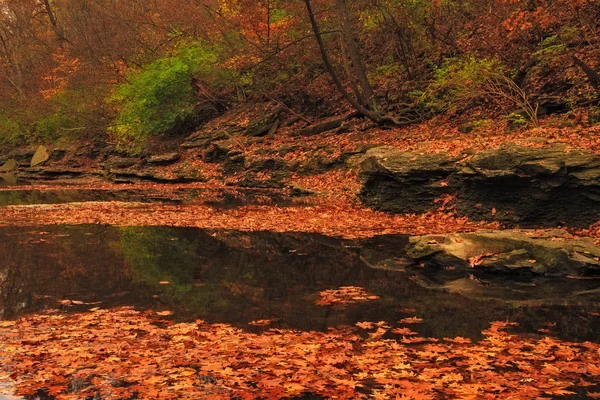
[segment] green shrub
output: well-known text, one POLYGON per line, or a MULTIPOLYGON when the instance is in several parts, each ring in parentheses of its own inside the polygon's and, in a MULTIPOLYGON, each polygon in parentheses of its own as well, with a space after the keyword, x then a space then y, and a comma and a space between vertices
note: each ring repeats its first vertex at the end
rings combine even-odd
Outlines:
POLYGON ((568 26, 564 26, 557 34, 547 37, 539 44, 538 49, 533 55, 539 61, 542 66, 547 66, 554 64, 563 65, 564 61, 562 57, 567 54, 567 47, 569 42, 576 38, 578 31, 577 27, 568 26))
POLYGON ((41 142, 45 142, 47 143, 55 141, 60 138, 65 136, 66 132, 70 132, 72 129, 76 129, 77 125, 74 116, 68 114, 58 113, 53 113, 37 120, 34 127, 33 135, 30 135, 30 140, 32 139, 41 142))
POLYGON ((518 108, 530 121, 537 123, 537 108, 532 106, 525 92, 505 73, 503 65, 496 59, 477 58, 472 56, 466 59, 449 59, 440 67, 435 70, 434 80, 424 94, 427 105, 435 112, 459 112, 464 111, 478 102, 491 101, 501 105, 509 103, 518 108))
POLYGON ((528 119, 521 113, 511 113, 505 117, 506 119, 509 123, 509 130, 517 129, 526 127, 529 123, 528 119))
POLYGON ((435 69, 434 78, 426 93, 428 98, 430 107, 437 112, 443 112, 448 111, 453 112, 462 111, 472 105, 474 101, 484 98, 487 94, 485 88, 486 82, 493 76, 499 73, 503 73, 503 66, 497 59, 491 59, 470 57, 466 59, 451 58, 446 60, 442 66, 435 69))
POLYGON ((26 141, 29 134, 28 130, 25 128, 23 123, 12 118, 8 117, 4 115, 0 115, 0 145, 17 145, 22 143, 26 141))
POLYGON ((217 68, 218 55, 215 48, 198 43, 179 47, 173 55, 161 58, 133 73, 128 78, 128 82, 119 86, 109 101, 119 108, 118 116, 109 131, 121 146, 132 145, 136 148, 149 138, 157 134, 186 132, 195 125, 198 115, 198 99, 194 93, 193 78, 200 80, 212 90, 218 91, 221 87, 231 81, 231 72, 217 68))

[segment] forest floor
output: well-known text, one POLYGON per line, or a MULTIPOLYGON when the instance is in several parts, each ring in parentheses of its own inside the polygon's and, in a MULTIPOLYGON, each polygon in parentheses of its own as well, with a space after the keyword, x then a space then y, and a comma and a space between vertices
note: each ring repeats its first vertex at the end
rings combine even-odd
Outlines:
MULTIPOLYGON (((363 179, 360 175, 360 160, 366 149, 383 146, 420 155, 432 153, 446 154, 466 159, 483 151, 509 145, 543 148, 559 144, 565 145, 565 151, 580 149, 600 155, 600 125, 586 125, 586 110, 570 114, 568 118, 561 115, 546 118, 537 126, 512 129, 506 120, 491 121, 471 117, 476 123, 440 118, 409 127, 384 129, 374 127, 368 122, 354 122, 348 131, 336 132, 332 131, 309 137, 298 136, 294 126, 282 128, 276 134, 257 138, 240 135, 225 141, 226 153, 243 155, 243 164, 231 168, 226 158, 212 159, 205 154, 212 151, 211 144, 198 148, 180 149, 181 139, 160 139, 151 145, 150 154, 132 157, 122 155, 111 146, 97 141, 78 143, 76 147, 54 146, 66 155, 33 169, 35 174, 46 169, 52 173, 50 181, 41 175, 31 182, 36 191, 92 190, 111 192, 132 190, 147 191, 167 197, 176 197, 175 192, 183 190, 203 190, 202 198, 218 200, 224 191, 253 190, 265 200, 230 209, 209 206, 206 202, 180 205, 158 204, 135 204, 131 202, 103 201, 48 205, 12 205, 4 208, 0 225, 15 224, 81 224, 85 223, 143 225, 162 225, 233 229, 316 232, 342 237, 363 237, 378 234, 415 234, 452 232, 501 227, 497 222, 473 221, 457 215, 449 198, 437 199, 437 209, 424 214, 399 215, 375 211, 363 205, 359 199, 363 179), (180 155, 176 162, 163 166, 148 165, 143 161, 153 155, 174 152, 180 155), (271 201, 269 192, 282 194, 291 199, 283 207, 271 201), (130 163, 125 168, 109 169, 111 159, 130 163), (198 182, 180 183, 192 175, 198 182), (461 132, 464 125, 471 127, 469 133, 461 132), (115 183, 115 177, 126 177, 115 183), (71 177, 73 171, 78 177, 71 177)), ((247 124, 254 114, 250 112, 227 115, 212 122, 207 131, 237 124, 247 124)), ((576 230, 580 234, 600 236, 599 224, 592 224, 589 228, 576 230)), ((0 191, 13 191, 24 187, 0 186, 0 191)))

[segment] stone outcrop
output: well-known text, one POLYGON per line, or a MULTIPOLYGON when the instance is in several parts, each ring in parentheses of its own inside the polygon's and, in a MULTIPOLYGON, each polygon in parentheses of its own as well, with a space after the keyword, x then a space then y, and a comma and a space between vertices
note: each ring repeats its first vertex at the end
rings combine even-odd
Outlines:
POLYGON ((181 154, 176 152, 172 152, 174 153, 169 153, 149 156, 146 160, 147 165, 148 164, 161 166, 174 164, 181 159, 181 154))
POLYGON ((274 134, 277 130, 281 124, 281 115, 283 114, 283 110, 279 108, 274 109, 262 115, 257 116, 256 118, 249 122, 247 129, 246 127, 245 135, 252 137, 259 137, 264 136, 268 134, 274 134))
POLYGON ((8 173, 14 171, 18 166, 18 165, 17 161, 13 159, 9 159, 1 166, 0 167, 0 173, 8 173))
POLYGON ((466 157, 453 157, 443 154, 420 154, 408 152, 399 152, 389 147, 380 147, 369 150, 361 162, 361 172, 364 182, 361 198, 365 204, 383 211, 403 213, 422 213, 438 208, 434 201, 445 195, 456 195, 455 206, 459 214, 478 220, 495 220, 508 225, 518 225, 528 227, 555 227, 559 225, 588 226, 600 219, 600 155, 559 146, 540 149, 510 145, 496 150, 490 150, 466 157))
POLYGON ((227 140, 242 130, 236 126, 228 126, 217 130, 201 130, 190 135, 181 146, 187 149, 200 148, 204 148, 208 147, 212 143, 218 141, 227 140))
POLYGON ((417 263, 429 266, 462 268, 478 272, 556 276, 574 275, 583 276, 600 274, 600 248, 591 238, 576 238, 561 230, 536 232, 532 231, 506 230, 504 231, 479 231, 471 233, 460 233, 440 235, 431 235, 410 237, 406 250, 406 256, 417 263))

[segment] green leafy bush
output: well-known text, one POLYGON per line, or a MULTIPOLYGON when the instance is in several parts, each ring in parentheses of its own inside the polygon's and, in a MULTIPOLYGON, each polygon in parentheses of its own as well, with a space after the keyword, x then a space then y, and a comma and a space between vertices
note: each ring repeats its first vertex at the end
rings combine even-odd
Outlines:
POLYGON ((571 26, 565 26, 556 34, 546 38, 539 44, 538 49, 533 55, 539 61, 542 66, 547 66, 555 64, 564 65, 563 57, 567 54, 567 47, 569 42, 575 39, 578 33, 578 29, 571 26))
POLYGON ((425 101, 434 112, 459 112, 467 109, 477 102, 488 100, 493 101, 500 105, 508 103, 516 107, 519 111, 524 113, 529 121, 537 123, 537 109, 530 103, 527 95, 505 72, 502 64, 497 59, 477 58, 472 56, 466 59, 449 59, 440 67, 435 70, 434 80, 424 94, 425 101))
POLYGON ((130 75, 127 82, 119 86, 110 98, 110 102, 117 105, 119 112, 114 124, 109 130, 120 146, 132 146, 137 149, 147 139, 157 134, 186 132, 196 124, 199 111, 199 100, 194 91, 194 80, 204 82, 210 91, 217 90, 231 80, 231 74, 228 70, 217 68, 218 54, 214 48, 200 43, 194 43, 179 47, 174 54, 157 60, 130 75))
POLYGON ((24 127, 23 123, 15 119, 9 117, 5 115, 0 115, 0 145, 16 145, 25 142, 29 134, 28 130, 24 127))
POLYGON ((485 89, 486 83, 492 76, 503 73, 503 66, 497 59, 491 59, 470 57, 466 59, 452 58, 445 61, 443 65, 435 69, 434 78, 426 93, 428 98, 430 107, 437 112, 443 112, 447 111, 454 112, 461 111, 472 105, 474 101, 484 98, 487 94, 485 89))

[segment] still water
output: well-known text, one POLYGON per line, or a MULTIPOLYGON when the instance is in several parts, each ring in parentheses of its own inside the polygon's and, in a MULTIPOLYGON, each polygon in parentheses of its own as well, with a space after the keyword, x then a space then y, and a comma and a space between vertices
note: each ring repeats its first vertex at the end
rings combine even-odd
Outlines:
POLYGON ((463 336, 478 340, 491 321, 507 320, 519 323, 518 332, 534 335, 540 334, 540 329, 549 330, 547 334, 566 340, 599 342, 600 318, 592 314, 598 311, 600 296, 593 289, 598 286, 598 281, 511 280, 504 277, 474 280, 467 274, 457 272, 429 271, 419 268, 381 268, 395 261, 400 265, 407 238, 403 236, 382 236, 367 240, 346 240, 314 234, 296 233, 248 232, 162 227, 114 227, 92 225, 86 226, 0 227, 0 319, 13 319, 30 313, 51 309, 74 312, 91 308, 130 305, 144 309, 174 311, 173 318, 186 321, 198 319, 229 324, 249 330, 261 330, 248 322, 266 319, 274 320, 269 328, 289 328, 303 330, 321 330, 362 321, 386 321, 391 324, 414 314, 425 321, 414 327, 421 335, 435 337, 463 336), (340 307, 316 305, 320 292, 344 286, 359 286, 379 299, 340 307))

